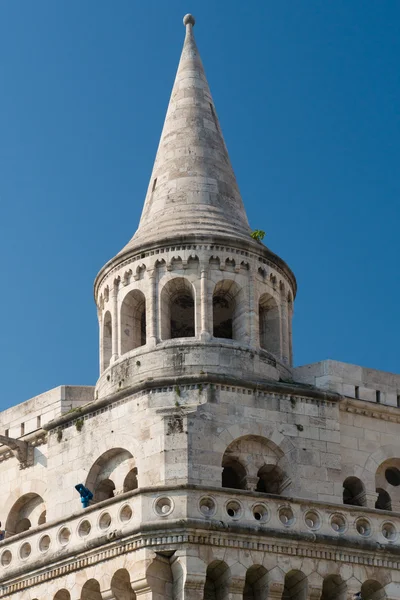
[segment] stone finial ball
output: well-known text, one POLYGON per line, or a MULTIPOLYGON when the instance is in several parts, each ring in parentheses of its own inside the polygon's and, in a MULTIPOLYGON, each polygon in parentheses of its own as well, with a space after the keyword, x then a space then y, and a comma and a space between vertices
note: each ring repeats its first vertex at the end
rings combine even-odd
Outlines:
POLYGON ((195 18, 190 14, 186 14, 183 19, 183 24, 186 26, 190 24, 190 25, 194 26, 195 24, 195 18))

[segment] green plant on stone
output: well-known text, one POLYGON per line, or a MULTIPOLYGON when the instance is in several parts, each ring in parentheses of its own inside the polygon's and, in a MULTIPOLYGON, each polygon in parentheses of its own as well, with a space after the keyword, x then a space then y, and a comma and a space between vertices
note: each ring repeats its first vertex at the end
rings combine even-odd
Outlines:
POLYGON ((265 235, 265 231, 257 229, 253 231, 252 230, 251 236, 253 239, 259 242, 260 242, 264 239, 265 235))
POLYGON ((182 396, 181 395, 181 392, 179 386, 175 386, 175 391, 178 397, 182 396))
POLYGON ((75 426, 78 432, 80 432, 82 430, 84 423, 84 419, 82 418, 80 418, 75 421, 75 426))

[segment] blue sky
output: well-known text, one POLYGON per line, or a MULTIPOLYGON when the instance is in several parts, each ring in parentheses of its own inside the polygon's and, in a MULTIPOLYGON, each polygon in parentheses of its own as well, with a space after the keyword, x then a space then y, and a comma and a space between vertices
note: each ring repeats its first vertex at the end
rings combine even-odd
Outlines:
POLYGON ((399 0, 293 0, 245 2, 236 0, 157 1, 61 0, 21 1, 0 3, 1 88, 0 99, 0 250, 2 258, 1 327, 1 409, 61 384, 94 384, 98 375, 98 331, 92 284, 98 269, 128 241, 137 226, 183 41, 182 15, 191 11, 197 19, 195 33, 251 226, 266 231, 265 243, 288 262, 297 277, 299 289, 295 304, 294 345, 296 365, 330 358, 399 373, 398 346, 399 249, 400 81, 398 65, 400 8, 399 0))

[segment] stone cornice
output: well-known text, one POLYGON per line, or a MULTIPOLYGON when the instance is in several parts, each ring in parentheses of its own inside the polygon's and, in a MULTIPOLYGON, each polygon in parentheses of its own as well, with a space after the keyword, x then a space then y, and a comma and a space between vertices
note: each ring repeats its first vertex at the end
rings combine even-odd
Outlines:
POLYGON ((176 249, 178 247, 195 250, 206 249, 212 250, 219 246, 231 250, 245 251, 247 255, 255 257, 262 263, 267 264, 276 269, 289 280, 293 289, 293 296, 296 297, 297 287, 296 278, 286 262, 261 243, 251 240, 247 242, 243 240, 227 237, 217 236, 211 238, 193 235, 184 235, 171 238, 163 239, 143 245, 139 248, 130 249, 122 253, 118 254, 105 264, 96 276, 94 284, 94 296, 96 301, 98 289, 105 277, 115 270, 120 268, 125 264, 127 265, 137 259, 141 259, 154 254, 158 251, 165 251, 170 248, 176 249))
POLYGON ((300 397, 320 401, 324 401, 337 403, 342 398, 338 393, 319 389, 311 386, 310 387, 300 384, 271 381, 254 381, 218 374, 205 373, 196 375, 186 375, 178 377, 168 377, 156 379, 147 379, 109 396, 90 403, 54 419, 43 426, 46 431, 50 431, 67 424, 87 415, 92 415, 113 404, 126 400, 135 395, 156 389, 161 390, 170 387, 174 389, 177 385, 218 385, 250 390, 254 393, 268 393, 291 397, 300 397))
POLYGON ((339 405, 340 410, 350 413, 384 420, 396 423, 400 423, 400 412, 397 407, 394 407, 383 404, 378 404, 349 397, 343 397, 339 405))

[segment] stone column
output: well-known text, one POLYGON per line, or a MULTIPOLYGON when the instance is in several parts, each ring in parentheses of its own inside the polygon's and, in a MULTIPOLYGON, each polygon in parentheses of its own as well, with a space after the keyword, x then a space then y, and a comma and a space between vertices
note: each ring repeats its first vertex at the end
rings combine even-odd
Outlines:
MULTIPOLYGON (((355 497, 355 499, 359 501, 361 506, 366 505, 366 507, 372 509, 370 508, 375 509, 375 504, 377 500, 378 496, 378 493, 374 490, 366 490, 365 492, 361 492, 360 494, 355 497)), ((393 504, 392 507, 393 509, 393 504)))
POLYGON ((186 548, 177 551, 171 566, 173 577, 173 596, 174 600, 203 600, 204 596, 204 589, 206 577, 206 566, 203 560, 194 554, 198 551, 186 548))
POLYGON ((254 294, 255 288, 255 277, 249 272, 249 342, 250 346, 255 347, 260 345, 259 340, 259 334, 256 328, 256 324, 258 320, 256 317, 256 312, 257 308, 255 305, 255 298, 254 294))
POLYGON ((282 345, 281 352, 282 360, 285 364, 289 364, 289 339, 288 316, 288 311, 287 300, 284 288, 281 291, 281 335, 282 345))
POLYGON ((322 593, 322 588, 317 587, 313 586, 308 586, 307 600, 320 600, 322 593))
POLYGON ((201 267, 200 294, 200 312, 201 328, 200 335, 201 339, 205 341, 209 339, 211 335, 209 328, 209 324, 210 320, 209 316, 208 295, 208 267, 204 263, 201 267))
POLYGON ((149 281, 148 309, 146 312, 146 319, 149 321, 146 324, 146 343, 151 347, 155 347, 157 342, 157 299, 156 292, 157 288, 156 275, 157 272, 156 269, 148 269, 147 274, 149 281))
POLYGON ((102 600, 116 600, 116 598, 113 592, 110 589, 108 590, 101 591, 102 600))
POLYGON ((112 351, 111 362, 115 362, 118 358, 119 354, 118 353, 119 332, 118 307, 118 297, 119 283, 119 279, 115 279, 112 290, 112 351))

